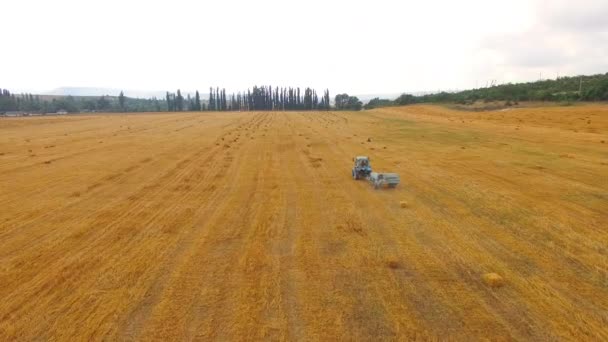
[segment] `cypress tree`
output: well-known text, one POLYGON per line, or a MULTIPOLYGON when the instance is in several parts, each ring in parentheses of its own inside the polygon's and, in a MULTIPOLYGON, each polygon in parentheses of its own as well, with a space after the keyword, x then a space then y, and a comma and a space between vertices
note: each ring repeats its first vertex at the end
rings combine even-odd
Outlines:
POLYGON ((125 97, 123 91, 121 91, 118 98, 119 102, 119 107, 120 105, 121 110, 124 110, 125 101, 125 97))
POLYGON ((167 110, 168 111, 172 111, 171 98, 170 94, 167 90, 166 94, 167 110))
POLYGON ((200 96, 198 91, 197 89, 195 95, 194 110, 199 111, 201 110, 201 105, 200 96))
POLYGON ((206 108, 210 111, 213 110, 214 106, 213 88, 211 86, 210 88, 209 95, 209 99, 208 108, 206 108))
POLYGON ((181 92, 178 88, 177 92, 176 103, 176 111, 183 111, 184 105, 184 99, 182 95, 181 96, 181 92))

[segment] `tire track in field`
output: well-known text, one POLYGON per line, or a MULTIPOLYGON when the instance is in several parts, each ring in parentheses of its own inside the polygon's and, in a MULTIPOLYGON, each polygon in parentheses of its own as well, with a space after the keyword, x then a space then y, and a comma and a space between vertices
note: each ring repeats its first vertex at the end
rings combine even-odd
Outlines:
MULTIPOLYGON (((173 177, 176 169, 182 168, 186 170, 190 169, 183 164, 184 163, 179 163, 177 167, 173 169, 166 173, 165 174, 161 179, 166 178, 174 178, 176 182, 177 181, 182 178, 183 178, 183 174, 175 174, 176 177, 173 177)), ((136 208, 138 207, 134 208, 133 208, 126 212, 123 216, 118 218, 118 220, 114 220, 114 222, 121 222, 121 221, 125 216, 134 214, 131 212, 138 209, 136 208)), ((170 186, 175 183, 173 182, 167 182, 167 184, 165 188, 170 186)), ((144 193, 145 197, 149 197, 154 195, 144 193)), ((156 192, 161 194, 162 189, 156 192)), ((95 243, 95 241, 88 241, 91 243, 95 243)), ((194 163, 194 161, 193 160, 190 164, 194 163)))
MULTIPOLYGON (((31 215, 27 213, 23 215, 30 215, 32 220, 26 220, 25 217, 16 217, 14 221, 21 223, 13 227, 12 231, 20 231, 36 221, 45 220, 55 216, 57 212, 61 213, 67 211, 72 208, 82 204, 81 201, 92 201, 96 199, 94 197, 104 192, 106 188, 112 188, 115 186, 114 182, 106 182, 106 175, 104 178, 100 179, 83 190, 84 193, 90 193, 90 197, 84 197, 68 203, 56 209, 56 211, 49 211, 41 215, 31 215)), ((119 195, 116 199, 105 204, 104 207, 99 208, 95 211, 102 211, 110 205, 124 199, 119 195)), ((181 149, 188 151, 198 147, 197 143, 192 143, 192 145, 179 147, 181 149)), ((163 154, 170 155, 176 152, 167 149, 163 154)), ((123 173, 131 173, 133 165, 124 170, 128 170, 123 173)), ((125 177, 119 177, 120 180, 126 180, 131 175, 125 174, 125 177)), ((10 222, 0 224, 0 227, 10 224, 10 222)), ((8 232, 4 229, 1 234, 5 234, 8 232)), ((193 154, 187 157, 192 159, 193 154)), ((6 235, 2 237, 6 240, 6 235)), ((61 184, 56 185, 61 187, 61 184)), ((228 125, 235 124, 236 123, 232 123, 228 125)), ((109 176, 113 177, 114 175, 109 176)))
MULTIPOLYGON (((86 198, 79 198, 74 201, 68 201, 68 203, 61 206, 54 211, 48 211, 45 215, 41 216, 36 214, 32 215, 30 213, 26 212, 19 216, 14 217, 13 220, 2 223, 0 227, 11 224, 11 222, 19 222, 19 225, 14 225, 14 229, 22 230, 24 226, 32 222, 25 219, 28 217, 22 215, 29 215, 36 220, 45 219, 45 220, 59 212, 63 212, 71 207, 80 204, 78 202, 86 198)), ((95 183, 91 184, 88 188, 81 191, 85 194, 94 190, 98 193, 101 193, 101 186, 110 187, 114 185, 112 182, 106 182, 105 176, 104 179, 100 179, 95 183)), ((48 187, 45 182, 44 191, 50 193, 64 185, 64 183, 58 181, 48 187)), ((73 155, 88 155, 92 150, 85 150, 85 151, 78 152, 73 155)), ((105 146, 93 150, 106 150, 113 146, 113 145, 106 144, 105 146)), ((36 193, 41 192, 40 187, 37 187, 32 190, 36 193)), ((128 173, 132 171, 128 168, 123 172, 128 173)), ((90 140, 99 140, 94 137, 90 140)), ((165 150, 165 153, 169 153, 169 150, 165 150)), ((158 143, 164 145, 163 141, 158 143)), ((194 148, 196 145, 192 145, 194 148)), ((188 150, 187 146, 185 149, 188 150)))
POLYGON ((143 338, 167 338, 179 336, 186 339, 196 333, 196 329, 206 316, 206 307, 212 302, 223 302, 213 305, 213 311, 209 313, 215 317, 232 307, 228 303, 231 279, 235 276, 231 269, 239 263, 234 259, 239 257, 239 252, 243 247, 243 235, 247 233, 248 224, 256 219, 262 204, 261 199, 263 192, 264 182, 262 176, 266 168, 260 167, 251 174, 244 168, 257 158, 253 153, 248 153, 250 145, 245 145, 242 154, 234 156, 240 162, 235 168, 236 173, 230 181, 242 186, 232 188, 232 192, 225 194, 223 201, 205 223, 204 235, 195 248, 191 248, 187 256, 177 267, 169 283, 163 299, 156 307, 149 322, 142 333, 143 338))
MULTIPOLYGON (((227 179, 227 185, 221 187, 212 185, 213 191, 209 197, 205 201, 206 204, 199 210, 201 218, 196 221, 193 225, 197 227, 178 242, 173 250, 168 256, 163 258, 169 262, 164 264, 159 272, 159 276, 153 281, 153 285, 151 289, 147 291, 146 296, 131 312, 127 321, 123 322, 122 327, 118 329, 118 335, 131 340, 137 340, 142 330, 145 326, 151 315, 153 310, 160 301, 166 289, 168 283, 174 275, 180 264, 184 263, 184 259, 191 250, 193 246, 196 246, 204 236, 205 227, 208 215, 213 215, 221 204, 220 199, 225 196, 227 192, 233 192, 234 182, 231 181, 239 167, 234 164, 232 154, 225 155, 225 158, 221 160, 228 163, 221 166, 217 165, 207 165, 212 170, 218 170, 215 175, 201 182, 203 184, 207 181, 212 183, 216 182, 219 175, 223 179, 227 179)), ((257 117, 254 117, 251 122, 255 121, 257 117)))
MULTIPOLYGON (((97 217, 94 226, 103 226, 107 229, 101 234, 90 235, 79 242, 80 250, 73 250, 70 254, 70 259, 75 255, 86 255, 90 253, 90 246, 94 246, 107 245, 99 241, 114 233, 116 228, 124 224, 125 219, 132 216, 137 216, 144 208, 140 202, 136 202, 134 206, 126 209, 123 213, 118 216, 111 216, 101 213, 93 214, 97 217)), ((178 163, 177 167, 164 174, 162 178, 171 178, 173 181, 165 182, 165 186, 152 193, 150 189, 143 189, 138 193, 142 196, 151 199, 165 192, 167 188, 178 182, 184 173, 174 175, 176 169, 188 169, 178 163)), ((45 255, 47 262, 43 267, 52 269, 55 264, 66 264, 66 257, 62 257, 58 255, 53 256, 45 255)), ((41 283, 46 275, 35 272, 36 276, 29 282, 41 283)), ((73 274, 74 277, 80 276, 84 276, 86 272, 81 272, 77 274, 73 274)), ((25 303, 18 303, 17 306, 26 309, 25 303)), ((32 245, 40 244, 37 240, 33 240, 32 245)), ((27 287, 28 283, 21 283, 21 287, 27 287)), ((76 279, 64 279, 64 281, 76 281, 76 279)), ((46 290, 47 294, 53 289, 48 287, 46 290)), ((90 269, 94 269, 96 265, 91 265, 90 269)), ((43 291, 40 295, 46 295, 43 291)), ((55 250, 53 245, 51 250, 55 250)), ((67 261, 67 266, 71 263, 67 261)), ((29 271, 35 271, 35 268, 29 271)))
MULTIPOLYGON (((151 288, 144 289, 148 297, 144 298, 142 303, 136 306, 136 310, 134 312, 135 316, 132 320, 129 316, 129 323, 119 323, 124 327, 117 332, 121 334, 120 331, 130 331, 137 330, 138 322, 145 321, 146 315, 153 305, 154 299, 161 294, 154 291, 161 292, 163 287, 159 285, 156 281, 161 281, 160 285, 164 284, 166 277, 161 271, 160 277, 157 277, 151 288)), ((168 261, 170 264, 176 263, 187 250, 191 244, 190 237, 196 238, 197 233, 190 231, 186 237, 175 244, 175 248, 170 252, 170 256, 168 261), (175 257, 176 260, 170 259, 175 257)), ((217 170, 217 174, 210 178, 217 178, 223 175, 223 168, 230 165, 225 163, 227 159, 232 159, 226 154, 224 159, 218 161, 218 163, 224 162, 223 166, 208 162, 204 163, 205 167, 213 170, 217 170)), ((188 202, 190 198, 181 198, 179 202, 188 202)), ((188 229, 197 230, 195 222, 188 229)), ((167 260, 168 256, 163 256, 159 261, 167 260)), ((137 248, 137 242, 132 242, 133 248, 137 248)), ((205 186, 206 179, 199 183, 205 186)), ((197 216, 201 216, 201 210, 199 210, 197 216)), ((108 334, 114 335, 116 332, 108 332, 108 334)), ((215 185, 211 185, 210 188, 215 189, 215 185)), ((171 265, 164 268, 171 269, 171 265)), ((238 149, 237 144, 234 149, 238 149)), ((157 218, 160 222, 161 217, 157 218)), ((101 334, 106 335, 105 331, 101 334)))

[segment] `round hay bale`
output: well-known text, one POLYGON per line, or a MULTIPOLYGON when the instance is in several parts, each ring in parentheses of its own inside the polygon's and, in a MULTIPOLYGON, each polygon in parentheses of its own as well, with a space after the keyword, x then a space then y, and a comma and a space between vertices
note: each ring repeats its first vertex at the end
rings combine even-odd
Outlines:
POLYGON ((408 207, 408 203, 405 201, 400 201, 400 207, 402 208, 406 208, 408 207))
POLYGON ((483 275, 483 280, 485 284, 493 288, 503 287, 504 283, 504 278, 496 273, 487 273, 483 275))

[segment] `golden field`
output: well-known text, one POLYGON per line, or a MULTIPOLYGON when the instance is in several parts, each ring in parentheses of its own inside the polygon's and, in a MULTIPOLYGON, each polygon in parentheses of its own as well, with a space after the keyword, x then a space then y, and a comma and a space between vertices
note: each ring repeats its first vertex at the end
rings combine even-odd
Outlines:
POLYGON ((0 119, 0 340, 480 340, 608 340, 608 105, 584 105, 569 107, 530 108, 491 112, 462 112, 434 106, 397 107, 358 112, 324 112, 184 113, 80 116, 0 119), (400 173, 401 183, 396 189, 376 190, 364 181, 351 180, 352 156, 369 155, 375 170, 400 173))

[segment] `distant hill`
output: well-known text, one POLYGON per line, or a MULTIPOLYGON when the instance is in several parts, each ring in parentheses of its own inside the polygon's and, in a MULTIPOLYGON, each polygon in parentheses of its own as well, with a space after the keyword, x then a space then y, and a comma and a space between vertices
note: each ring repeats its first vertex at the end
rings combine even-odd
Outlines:
MULTIPOLYGON (((405 92, 398 92, 400 93, 386 93, 364 94, 355 94, 355 95, 358 99, 364 103, 366 103, 373 99, 377 98, 393 100, 397 98, 402 94, 405 92)), ((416 92, 406 92, 405 93, 410 94, 417 96, 421 96, 431 94, 435 92, 429 91, 418 91, 416 92)))
POLYGON ((376 94, 359 94, 355 95, 358 99, 364 103, 366 103, 375 98, 379 98, 394 99, 398 97, 402 93, 378 93, 376 94))

